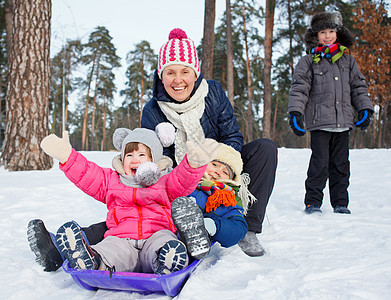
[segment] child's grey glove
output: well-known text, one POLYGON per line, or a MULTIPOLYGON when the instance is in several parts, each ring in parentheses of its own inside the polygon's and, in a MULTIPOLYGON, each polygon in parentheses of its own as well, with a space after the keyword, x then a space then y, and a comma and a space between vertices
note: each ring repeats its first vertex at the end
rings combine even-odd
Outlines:
POLYGON ((187 158, 189 165, 193 168, 198 168, 202 166, 207 164, 216 158, 218 154, 218 150, 219 146, 217 141, 207 138, 201 144, 196 144, 192 141, 186 142, 187 154, 187 158))
POLYGON ((63 133, 63 137, 61 138, 57 137, 55 134, 51 134, 47 136, 41 141, 40 145, 44 152, 48 155, 60 161, 62 164, 66 162, 71 154, 72 150, 72 147, 69 141, 69 138, 68 131, 64 131, 63 133))

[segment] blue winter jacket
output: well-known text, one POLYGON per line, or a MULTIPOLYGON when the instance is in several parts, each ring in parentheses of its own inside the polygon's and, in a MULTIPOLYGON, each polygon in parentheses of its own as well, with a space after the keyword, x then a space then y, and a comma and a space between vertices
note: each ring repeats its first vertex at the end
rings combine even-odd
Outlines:
POLYGON ((205 209, 208 196, 205 192, 197 189, 188 196, 196 198, 196 202, 201 209, 203 213, 204 217, 210 218, 214 220, 216 227, 216 234, 211 237, 212 241, 216 241, 220 243, 222 247, 230 247, 236 244, 243 239, 248 230, 248 225, 244 218, 243 212, 243 208, 237 205, 235 206, 225 206, 221 205, 212 212, 206 213, 205 209))
MULTIPOLYGON (((243 144, 243 137, 239 130, 239 126, 233 113, 233 109, 224 91, 219 83, 213 80, 207 80, 209 90, 205 100, 205 110, 200 122, 206 138, 211 138, 217 141, 231 146, 236 150, 240 152, 243 144)), ((168 94, 165 90, 162 82, 155 71, 153 87, 153 98, 144 106, 142 116, 141 127, 154 130, 157 125, 162 122, 169 122, 161 110, 157 102, 159 101, 176 102, 168 94)), ((171 157, 175 163, 174 152, 174 146, 164 149, 164 155, 171 157)), ((197 80, 191 96, 196 90, 199 86, 203 77, 202 73, 197 80)))

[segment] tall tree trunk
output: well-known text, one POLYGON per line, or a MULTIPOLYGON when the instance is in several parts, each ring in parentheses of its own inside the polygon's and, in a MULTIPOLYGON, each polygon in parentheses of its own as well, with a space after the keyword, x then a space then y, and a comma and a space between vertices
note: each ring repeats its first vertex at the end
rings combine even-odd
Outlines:
POLYGON ((53 98, 53 103, 52 120, 52 124, 50 132, 53 133, 57 132, 55 130, 57 115, 57 103, 58 103, 57 99, 59 98, 61 89, 56 89, 56 92, 54 97, 53 98))
POLYGON ((215 0, 205 0, 204 26, 204 30, 202 52, 202 60, 201 71, 205 79, 213 79, 213 62, 214 42, 215 32, 214 34, 215 16, 215 0))
POLYGON ((88 87, 87 91, 86 100, 85 106, 83 123, 82 130, 82 150, 86 150, 87 144, 87 134, 88 120, 88 116, 89 96, 94 69, 95 63, 94 63, 92 67, 89 79, 88 87))
POLYGON ((228 97, 232 106, 233 108, 234 106, 234 77, 233 54, 233 49, 232 32, 232 28, 231 9, 230 0, 226 0, 226 27, 227 33, 226 31, 227 39, 227 85, 228 97))
POLYGON ((289 78, 293 78, 294 68, 293 48, 293 45, 294 33, 292 29, 293 28, 292 21, 292 15, 291 0, 288 0, 287 7, 288 5, 288 24, 290 32, 289 37, 289 61, 290 73, 291 77, 289 78))
POLYGON ((12 44, 7 46, 10 50, 9 73, 6 107, 7 121, 2 159, 6 169, 11 171, 34 170, 43 170, 50 169, 53 163, 52 159, 43 152, 39 145, 42 139, 47 135, 49 130, 48 121, 49 108, 48 104, 50 81, 50 38, 51 0, 16 0, 10 2, 12 10, 12 37, 7 39, 12 44))
POLYGON ((264 46, 265 50, 264 69, 264 103, 263 126, 263 137, 267 138, 271 138, 270 126, 271 120, 271 77, 272 55, 272 46, 273 30, 274 20, 275 0, 266 0, 266 11, 265 34, 265 39, 264 46))
POLYGON ((248 116, 248 121, 247 142, 249 142, 253 140, 253 115, 252 104, 253 92, 252 83, 251 68, 249 55, 247 37, 247 33, 245 15, 245 8, 243 4, 242 9, 243 21, 244 33, 244 37, 245 47, 246 57, 247 77, 247 81, 248 103, 248 113, 247 118, 248 116))
POLYGON ((387 122, 388 106, 389 102, 384 102, 383 109, 383 118, 381 133, 381 142, 380 146, 381 148, 385 148, 386 146, 386 134, 387 122))
POLYGON ((102 129, 102 135, 101 150, 102 151, 106 150, 105 144, 106 142, 105 136, 106 132, 106 108, 107 110, 106 103, 106 98, 104 98, 103 111, 102 129))
MULTIPOLYGON (((140 106, 139 123, 140 128, 141 126, 141 122, 143 106, 143 102, 144 88, 144 77, 142 77, 141 80, 141 86, 140 101, 140 106)), ((141 72, 144 73, 143 71, 144 69, 144 57, 141 62, 141 72)))
POLYGON ((276 103, 275 108, 273 122, 272 135, 275 139, 275 133, 276 123, 277 117, 278 107, 278 103, 279 97, 278 99, 278 94, 277 92, 276 99, 276 103))
POLYGON ((98 92, 100 67, 100 56, 99 54, 97 61, 97 68, 95 80, 95 87, 93 101, 92 110, 91 129, 92 142, 91 143, 91 150, 93 151, 97 149, 97 144, 95 126, 95 121, 96 105, 96 101, 98 92))

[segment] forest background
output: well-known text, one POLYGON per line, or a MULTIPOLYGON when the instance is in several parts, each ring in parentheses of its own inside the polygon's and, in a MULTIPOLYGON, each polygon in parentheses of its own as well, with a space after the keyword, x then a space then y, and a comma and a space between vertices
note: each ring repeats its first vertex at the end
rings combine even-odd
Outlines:
MULTIPOLYGON (((118 89, 115 70, 121 67, 121 61, 108 29, 98 24, 86 38, 66 41, 58 53, 50 53, 51 0, 0 0, 0 136, 1 162, 8 170, 49 169, 52 163, 37 146, 40 139, 51 132, 61 136, 64 127, 70 131, 72 144, 75 149, 104 151, 113 149, 111 137, 117 127, 139 127, 142 110, 152 95, 153 74, 157 63, 157 54, 148 40, 141 40, 127 53, 123 87, 119 91, 120 101, 113 101, 118 89), (33 66, 19 77, 15 75, 29 63, 33 66), (40 33, 34 44, 34 35, 40 33), (36 58, 42 63, 33 63, 36 58)), ((196 40, 203 74, 206 79, 214 79, 222 84, 234 108, 234 112, 246 142, 262 137, 270 138, 280 147, 309 147, 309 135, 299 138, 292 133, 287 114, 288 96, 292 75, 297 61, 305 54, 304 35, 311 16, 316 12, 339 10, 343 16, 344 24, 355 36, 357 42, 349 51, 356 59, 369 87, 369 94, 375 109, 372 123, 366 131, 356 130, 351 133, 351 148, 389 148, 391 144, 390 102, 391 98, 391 21, 388 2, 383 0, 342 1, 336 0, 316 1, 268 0, 260 2, 255 0, 226 0, 226 11, 221 15, 215 15, 215 0, 205 0, 204 35, 200 42, 196 40)))

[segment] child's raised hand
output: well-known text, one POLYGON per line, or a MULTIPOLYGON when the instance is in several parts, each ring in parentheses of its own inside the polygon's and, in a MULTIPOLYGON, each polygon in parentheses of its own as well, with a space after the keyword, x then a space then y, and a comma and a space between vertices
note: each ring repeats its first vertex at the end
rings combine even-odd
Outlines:
POLYGON ((62 163, 65 163, 68 159, 71 154, 72 150, 72 148, 69 141, 68 131, 64 131, 63 133, 63 137, 61 138, 57 137, 55 134, 51 134, 47 136, 42 140, 40 145, 44 152, 48 155, 58 160, 62 163))
POLYGON ((212 139, 205 139, 202 143, 196 144, 191 141, 186 142, 187 154, 187 158, 189 165, 193 168, 198 168, 209 163, 210 161, 214 160, 217 156, 219 147, 218 142, 212 139))

